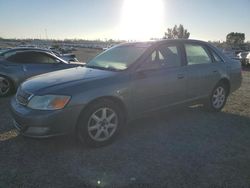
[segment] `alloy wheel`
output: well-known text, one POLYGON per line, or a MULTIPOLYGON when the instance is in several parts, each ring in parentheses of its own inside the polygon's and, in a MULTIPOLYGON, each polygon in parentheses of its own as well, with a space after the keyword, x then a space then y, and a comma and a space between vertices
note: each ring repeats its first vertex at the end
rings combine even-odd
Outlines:
POLYGON ((112 137, 112 136, 116 131, 118 124, 118 117, 115 111, 110 108, 104 107, 103 108, 99 108, 98 110, 91 114, 88 121, 88 125, 87 127, 88 133, 91 138, 96 141, 105 141, 112 137))
POLYGON ((224 88, 220 86, 218 87, 214 90, 214 92, 212 98, 212 104, 215 109, 219 109, 223 106, 226 99, 226 93, 224 88))

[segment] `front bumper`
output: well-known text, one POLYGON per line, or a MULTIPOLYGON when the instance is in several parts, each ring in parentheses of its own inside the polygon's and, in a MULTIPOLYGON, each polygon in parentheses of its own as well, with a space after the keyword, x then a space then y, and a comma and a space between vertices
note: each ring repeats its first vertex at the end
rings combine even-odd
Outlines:
POLYGON ((67 107, 61 110, 50 111, 38 110, 34 110, 26 107, 16 102, 15 98, 12 98, 11 103, 11 111, 13 118, 14 125, 20 133, 25 136, 32 137, 36 137, 40 138, 66 134, 71 132, 75 130, 75 126, 80 113, 82 108, 81 106, 73 107, 67 107))

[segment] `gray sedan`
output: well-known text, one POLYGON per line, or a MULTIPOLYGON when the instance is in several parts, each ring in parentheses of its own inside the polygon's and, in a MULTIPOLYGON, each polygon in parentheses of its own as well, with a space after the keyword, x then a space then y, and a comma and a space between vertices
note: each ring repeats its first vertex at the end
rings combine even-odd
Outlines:
POLYGON ((26 79, 33 76, 58 70, 70 68, 75 67, 81 65, 78 63, 69 63, 59 58, 53 54, 45 50, 41 49, 22 49, 13 49, 5 52, 1 54, 0 59, 0 96, 6 96, 15 91, 18 86, 22 82, 26 79))
POLYGON ((216 112, 221 110, 225 105, 228 95, 240 87, 242 78, 241 73, 241 67, 240 63, 226 57, 215 47, 205 42, 193 40, 162 40, 164 41, 133 43, 127 43, 116 46, 104 52, 93 59, 84 67, 79 67, 55 72, 35 77, 24 82, 19 88, 17 94, 11 101, 11 107, 15 126, 23 135, 33 137, 46 137, 69 133, 73 131, 82 142, 92 146, 102 146, 112 141, 117 135, 126 122, 148 112, 167 108, 174 105, 187 104, 202 103, 209 109, 216 112))

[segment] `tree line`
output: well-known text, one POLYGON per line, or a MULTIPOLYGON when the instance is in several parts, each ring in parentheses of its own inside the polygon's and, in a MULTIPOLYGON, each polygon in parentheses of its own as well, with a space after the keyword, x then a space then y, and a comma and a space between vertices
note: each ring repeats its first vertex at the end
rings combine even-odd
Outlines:
MULTIPOLYGON (((178 27, 176 24, 173 28, 167 28, 167 30, 164 34, 163 39, 188 39, 190 36, 190 32, 186 29, 184 27, 181 23, 178 27)), ((245 35, 244 33, 232 32, 231 32, 226 35, 226 43, 230 46, 238 46, 244 44, 245 40, 245 35)))

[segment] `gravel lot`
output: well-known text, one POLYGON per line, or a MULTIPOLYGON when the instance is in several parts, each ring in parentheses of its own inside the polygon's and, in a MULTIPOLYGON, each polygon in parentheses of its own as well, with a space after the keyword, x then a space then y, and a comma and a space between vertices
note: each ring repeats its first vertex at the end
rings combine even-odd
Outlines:
POLYGON ((9 98, 0 98, 0 187, 108 187, 172 187, 176 188, 183 187, 250 187, 250 71, 245 70, 243 74, 243 85, 239 90, 231 95, 222 113, 211 113, 204 110, 200 107, 195 107, 156 113, 144 118, 139 119, 128 124, 123 133, 113 144, 102 148, 94 149, 89 149, 78 144, 72 135, 65 136, 48 139, 33 139, 25 138, 17 134, 11 122, 11 117, 9 111, 9 98))
POLYGON ((79 61, 82 62, 88 62, 86 61, 90 60, 98 54, 102 52, 104 50, 97 49, 83 48, 79 48, 77 51, 73 52, 76 56, 79 61))

